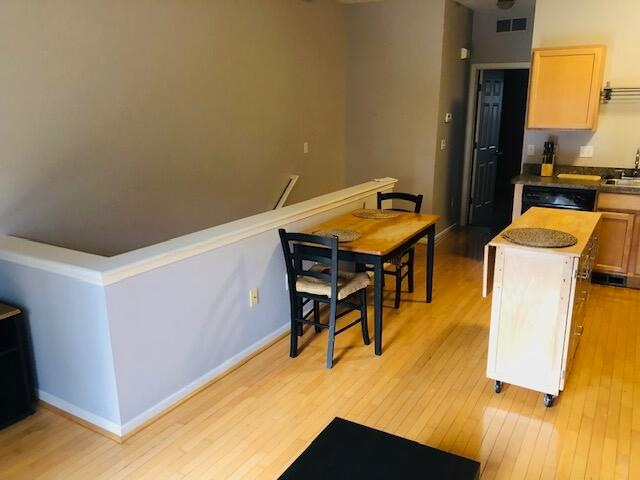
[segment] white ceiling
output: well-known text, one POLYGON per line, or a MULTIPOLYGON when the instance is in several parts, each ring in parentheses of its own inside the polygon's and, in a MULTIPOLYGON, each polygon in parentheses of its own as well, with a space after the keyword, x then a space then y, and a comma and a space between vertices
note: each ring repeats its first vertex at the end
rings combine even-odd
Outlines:
MULTIPOLYGON (((474 10, 499 10, 496 5, 496 0, 456 0, 460 3, 474 10)), ((535 4, 535 0, 517 0, 513 8, 520 8, 525 7, 532 8, 535 4)))

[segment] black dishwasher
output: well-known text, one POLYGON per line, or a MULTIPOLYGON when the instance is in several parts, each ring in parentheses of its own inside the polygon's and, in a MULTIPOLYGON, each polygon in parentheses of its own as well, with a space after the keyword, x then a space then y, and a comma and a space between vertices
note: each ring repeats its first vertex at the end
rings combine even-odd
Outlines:
POLYGON ((535 185, 525 185, 523 189, 521 214, 525 212, 530 208, 535 206, 542 207, 586 211, 595 211, 596 190, 590 189, 539 186, 535 185))

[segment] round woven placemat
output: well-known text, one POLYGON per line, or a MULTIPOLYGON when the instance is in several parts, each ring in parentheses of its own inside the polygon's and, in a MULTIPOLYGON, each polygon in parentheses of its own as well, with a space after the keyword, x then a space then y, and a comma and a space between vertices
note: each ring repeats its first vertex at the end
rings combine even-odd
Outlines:
POLYGON ((361 234, 357 231, 346 229, 328 229, 326 230, 321 230, 313 232, 312 234, 326 237, 337 236, 339 243, 344 243, 354 241, 360 238, 361 234))
POLYGON ((359 209, 352 212, 352 216, 353 215, 360 218, 371 219, 386 219, 396 217, 400 215, 400 212, 386 210, 368 209, 359 209))
POLYGON ((509 230, 502 235, 505 239, 513 243, 526 246, 549 248, 558 248, 572 246, 577 243, 577 237, 566 232, 551 229, 541 228, 515 228, 509 230))

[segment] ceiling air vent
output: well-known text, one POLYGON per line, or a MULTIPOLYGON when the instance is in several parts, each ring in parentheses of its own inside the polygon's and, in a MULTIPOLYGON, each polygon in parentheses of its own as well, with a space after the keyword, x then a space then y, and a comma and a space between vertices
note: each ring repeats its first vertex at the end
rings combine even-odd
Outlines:
POLYGON ((527 19, 528 18, 525 17, 521 18, 516 18, 512 19, 511 24, 511 31, 526 31, 527 27, 527 19))
POLYGON ((496 32, 509 32, 511 29, 511 21, 510 19, 507 19, 503 20, 498 20, 497 23, 496 32))
POLYGON ((527 31, 527 20, 526 16, 521 18, 505 19, 498 19, 496 25, 496 32, 499 33, 503 32, 522 31, 527 31))

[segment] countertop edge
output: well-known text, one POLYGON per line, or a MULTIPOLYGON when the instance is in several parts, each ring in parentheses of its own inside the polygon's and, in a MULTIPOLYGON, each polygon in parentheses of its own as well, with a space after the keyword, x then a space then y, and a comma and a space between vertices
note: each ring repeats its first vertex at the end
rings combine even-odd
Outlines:
POLYGON ((589 190, 595 190, 604 193, 612 193, 636 195, 640 195, 640 188, 634 187, 617 186, 611 185, 604 185, 598 181, 575 180, 565 179, 559 179, 556 177, 544 177, 527 174, 522 174, 515 177, 511 180, 511 184, 517 184, 539 186, 544 186, 562 188, 569 188, 589 190))

